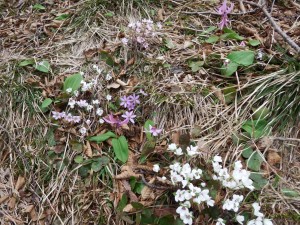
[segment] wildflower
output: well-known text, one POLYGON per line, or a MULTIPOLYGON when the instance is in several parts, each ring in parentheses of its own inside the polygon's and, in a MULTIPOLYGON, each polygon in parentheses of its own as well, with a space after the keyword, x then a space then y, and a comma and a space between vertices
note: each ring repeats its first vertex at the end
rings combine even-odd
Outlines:
POLYGON ((112 98, 112 96, 108 94, 106 97, 107 101, 110 101, 112 98))
POLYGON ((69 95, 72 91, 72 88, 67 88, 66 91, 69 95))
POLYGON ((244 47, 246 46, 245 42, 243 40, 239 45, 239 46, 244 47))
POLYGON ((171 170, 173 170, 175 172, 180 172, 182 168, 180 164, 180 163, 177 162, 169 166, 171 170))
POLYGON ((96 65, 94 63, 93 68, 98 72, 96 73, 101 74, 102 70, 96 65))
POLYGON ((105 79, 108 81, 112 79, 112 77, 110 73, 107 74, 105 79))
POLYGON ((168 179, 164 176, 160 178, 164 181, 165 181, 168 179))
POLYGON ((105 122, 102 118, 100 120, 99 118, 99 123, 102 124, 105 122))
POLYGON ((196 179, 200 179, 202 174, 202 170, 200 169, 192 169, 191 173, 195 180, 196 179))
POLYGON ((170 177, 173 184, 180 182, 183 180, 182 176, 181 176, 175 172, 173 171, 171 171, 171 176, 170 177))
POLYGON ((104 112, 102 108, 97 108, 96 113, 98 116, 102 116, 104 112))
POLYGON ((182 220, 184 224, 192 225, 192 221, 193 223, 192 218, 193 220, 192 212, 188 212, 190 213, 186 213, 180 216, 180 217, 182 220))
POLYGON ((91 121, 91 119, 90 121, 89 119, 85 121, 87 125, 90 125, 91 121))
POLYGON ((95 105, 99 105, 100 103, 98 99, 94 100, 92 100, 92 104, 95 105))
POLYGON ((124 107, 125 108, 132 108, 130 106, 134 105, 133 104, 130 98, 125 96, 123 96, 120 98, 121 102, 120 105, 124 107))
POLYGON ((126 119, 123 121, 121 121, 117 116, 116 118, 111 114, 107 115, 109 116, 103 118, 105 122, 106 122, 112 125, 116 125, 118 127, 128 123, 128 119, 126 119))
POLYGON ((198 154, 198 150, 197 152, 198 148, 196 145, 195 147, 191 145, 192 146, 187 147, 187 152, 189 156, 193 156, 197 154, 198 154))
POLYGON ((145 96, 149 96, 148 95, 146 92, 145 93, 143 89, 140 89, 139 93, 145 96))
POLYGON ((235 195, 234 193, 232 200, 228 199, 225 201, 222 208, 224 209, 222 210, 234 210, 232 211, 237 212, 239 209, 240 202, 243 200, 243 196, 241 195, 235 195))
POLYGON ((86 110, 89 111, 91 111, 93 108, 93 106, 89 104, 86 106, 86 110))
POLYGON ((245 219, 244 216, 240 215, 237 215, 236 217, 236 221, 240 224, 242 225, 245 219))
POLYGON ((174 154, 180 156, 178 155, 183 155, 183 152, 181 148, 177 148, 174 153, 174 154))
POLYGON ((162 131, 162 129, 159 129, 151 125, 149 125, 149 131, 147 132, 149 132, 154 136, 158 136, 158 133, 159 135, 162 131))
POLYGON ((128 112, 127 110, 125 113, 125 114, 122 115, 122 117, 126 119, 132 123, 134 124, 135 120, 134 122, 134 117, 135 119, 136 115, 134 115, 133 111, 128 112))
POLYGON ((225 225, 225 221, 221 218, 218 218, 217 221, 216 225, 225 225))
POLYGON ((86 135, 87 131, 88 130, 84 127, 81 127, 79 130, 79 131, 82 135, 86 135))
POLYGON ((79 91, 75 90, 73 94, 74 94, 75 97, 78 97, 79 93, 79 91))
POLYGON ((129 40, 126 38, 122 38, 121 41, 124 45, 127 45, 129 40))
POLYGON ((69 122, 73 122, 73 115, 72 117, 71 113, 68 113, 64 118, 65 120, 69 122))
POLYGON ((203 182, 200 184, 202 187, 206 187, 206 183, 203 182))
POLYGON ((53 111, 52 112, 52 117, 56 120, 60 119, 61 117, 59 112, 53 111))
POLYGON ((174 151, 178 148, 177 147, 175 143, 171 143, 173 144, 168 145, 168 150, 173 151, 174 151))
POLYGON ((79 123, 81 121, 81 117, 79 116, 73 116, 73 122, 75 123, 79 123))
POLYGON ((158 29, 162 29, 162 24, 158 22, 156 25, 158 29))
POLYGON ((76 102, 76 103, 79 107, 84 108, 88 106, 89 105, 86 100, 80 100, 76 102))
POLYGON ((228 16, 229 13, 233 10, 234 4, 232 3, 231 2, 230 7, 227 7, 227 0, 224 0, 222 5, 217 9, 218 14, 220 14, 222 16, 221 21, 219 24, 219 28, 222 29, 225 27, 223 26, 227 26, 229 21, 228 16))
POLYGON ((178 189, 175 194, 175 201, 177 202, 181 202, 185 200, 185 195, 184 197, 185 191, 186 190, 182 190, 178 189))
POLYGON ((258 217, 263 217, 264 215, 264 214, 260 212, 260 208, 261 208, 257 202, 256 202, 252 204, 253 210, 254 208, 254 213, 253 214, 258 217))
POLYGON ((153 171, 155 172, 159 172, 160 168, 158 164, 154 164, 156 165, 153 165, 153 171))
POLYGON ((216 162, 222 162, 222 158, 221 157, 217 155, 218 156, 214 156, 213 161, 216 162))
POLYGON ((140 104, 139 96, 134 94, 133 94, 129 96, 130 101, 134 104, 140 104))

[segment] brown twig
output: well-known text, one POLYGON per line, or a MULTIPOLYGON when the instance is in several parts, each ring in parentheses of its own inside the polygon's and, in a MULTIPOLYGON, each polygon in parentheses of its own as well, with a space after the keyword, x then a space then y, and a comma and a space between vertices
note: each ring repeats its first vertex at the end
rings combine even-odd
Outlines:
POLYGON ((255 6, 261 9, 275 30, 276 31, 282 36, 285 41, 286 42, 298 53, 300 53, 300 47, 281 29, 270 14, 264 6, 256 3, 247 1, 243 1, 244 3, 255 6))

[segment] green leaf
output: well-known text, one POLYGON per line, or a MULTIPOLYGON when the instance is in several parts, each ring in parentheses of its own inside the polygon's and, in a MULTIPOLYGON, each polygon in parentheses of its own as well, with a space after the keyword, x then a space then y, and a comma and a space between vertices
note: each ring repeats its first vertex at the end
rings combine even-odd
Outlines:
POLYGON ((255 138, 259 138, 265 135, 269 132, 268 122, 265 120, 246 120, 242 127, 243 131, 244 130, 251 135, 251 137, 255 138))
POLYGON ((245 146, 244 151, 243 149, 242 156, 245 158, 249 158, 252 154, 254 151, 250 146, 245 146))
POLYGON ((260 45, 261 44, 259 40, 253 39, 255 40, 252 39, 247 42, 250 44, 250 45, 255 47, 256 46, 260 45))
POLYGON ((70 88, 72 89, 72 93, 73 92, 79 89, 79 88, 81 84, 81 82, 83 79, 82 75, 79 73, 75 73, 77 74, 74 74, 66 78, 65 82, 64 80, 63 91, 65 91, 70 88))
POLYGON ((41 10, 45 10, 46 9, 43 5, 39 4, 35 4, 33 7, 33 9, 41 10))
POLYGON ((59 20, 60 21, 68 19, 70 16, 69 14, 62 14, 56 17, 55 18, 54 20, 59 20))
POLYGON ((88 138, 89 141, 93 141, 98 143, 108 140, 110 138, 115 138, 117 137, 113 132, 109 131, 105 133, 100 135, 95 136, 88 138))
POLYGON ((89 166, 83 166, 79 168, 78 171, 79 175, 84 178, 88 176, 89 168, 89 166))
POLYGON ((281 190, 284 195, 288 197, 299 197, 300 196, 299 192, 296 191, 288 188, 282 188, 281 190))
POLYGON ((26 59, 28 60, 24 60, 19 63, 19 66, 22 67, 35 64, 35 61, 32 59, 26 59))
POLYGON ((145 123, 144 128, 146 132, 146 133, 146 136, 149 141, 152 141, 154 139, 149 131, 148 133, 147 131, 151 130, 150 129, 149 127, 150 125, 153 126, 154 124, 155 123, 151 120, 147 120, 145 123))
POLYGON ((77 155, 76 157, 75 155, 74 161, 79 164, 81 164, 83 161, 84 160, 82 155, 77 155))
POLYGON ((121 199, 119 203, 118 202, 117 210, 119 211, 123 211, 123 210, 127 204, 128 200, 128 198, 126 194, 123 194, 121 199))
POLYGON ((224 33, 221 37, 221 39, 229 40, 227 39, 242 40, 245 39, 239 35, 234 31, 228 28, 224 28, 223 30, 225 34, 224 33))
POLYGON ((134 208, 138 210, 140 210, 144 208, 144 205, 138 202, 131 202, 131 204, 133 207, 134 208))
POLYGON ((176 46, 173 41, 169 38, 168 37, 165 41, 165 46, 170 49, 174 49, 176 46))
POLYGON ((223 89, 223 92, 225 100, 226 103, 230 103, 234 101, 236 94, 236 87, 234 85, 230 84, 228 86, 223 89))
POLYGON ((247 51, 234 51, 230 53, 227 57, 229 59, 233 62, 234 62, 240 65, 247 66, 252 65, 254 61, 254 60, 255 53, 252 51, 245 50, 247 51))
POLYGON ((214 26, 210 26, 207 30, 203 31, 199 36, 200 36, 210 33, 216 29, 218 28, 214 26))
POLYGON ((115 139, 117 138, 112 139, 112 144, 114 152, 117 158, 124 163, 127 161, 129 153, 128 144, 126 138, 123 136, 119 137, 121 138, 115 139))
POLYGON ((263 159, 259 152, 255 152, 252 154, 251 155, 247 161, 247 167, 252 170, 257 172, 260 171, 261 163, 262 165, 263 159))
POLYGON ((190 69, 191 67, 192 72, 198 72, 203 65, 205 63, 202 61, 198 61, 194 62, 190 62, 189 65, 190 69))
POLYGON ((205 41, 206 43, 210 43, 211 44, 215 43, 219 40, 219 36, 213 35, 211 36, 206 40, 205 41))
POLYGON ((49 108, 47 107, 53 102, 52 99, 48 98, 47 98, 42 102, 41 107, 43 109, 49 108))
POLYGON ((142 183, 137 182, 133 190, 135 192, 133 193, 141 194, 142 190, 142 189, 146 186, 142 183))
POLYGON ((256 190, 261 190, 268 182, 268 180, 264 178, 261 174, 257 173, 251 173, 250 178, 251 179, 253 180, 253 186, 254 186, 256 190))
POLYGON ((96 159, 93 159, 94 162, 92 163, 91 167, 94 172, 96 172, 100 171, 100 169, 104 166, 106 166, 109 162, 110 161, 108 157, 104 156, 96 159))
POLYGON ((114 13, 113 12, 110 12, 103 14, 107 17, 113 17, 114 15, 114 13))
POLYGON ((260 107, 256 109, 252 109, 254 110, 253 116, 252 116, 254 120, 260 120, 264 119, 269 115, 270 111, 268 108, 264 107, 260 107))
POLYGON ((34 66, 35 69, 41 72, 48 73, 50 70, 50 65, 48 61, 44 60, 45 61, 42 61, 38 63, 34 66))
POLYGON ((235 73, 236 72, 238 68, 238 64, 234 62, 230 62, 228 65, 224 66, 222 66, 221 70, 222 74, 228 77, 235 73))

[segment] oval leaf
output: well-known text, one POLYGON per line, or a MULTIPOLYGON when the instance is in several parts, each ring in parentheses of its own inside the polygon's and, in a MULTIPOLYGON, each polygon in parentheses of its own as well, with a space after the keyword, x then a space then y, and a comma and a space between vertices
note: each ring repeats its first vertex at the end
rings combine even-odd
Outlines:
POLYGON ((114 138, 113 140, 112 138, 112 144, 114 152, 117 158, 124 163, 127 161, 129 153, 128 144, 126 138, 123 136, 122 136, 118 139, 114 138))
POLYGON ((36 70, 40 71, 41 72, 48 73, 50 70, 50 65, 48 61, 44 60, 45 61, 42 61, 38 63, 34 66, 36 70))
POLYGON ((72 89, 72 93, 73 92, 79 89, 79 88, 81 84, 81 82, 83 79, 82 75, 79 73, 75 73, 77 74, 74 74, 66 78, 65 83, 64 81, 63 91, 65 91, 70 88, 72 89))
POLYGON ((237 63, 237 64, 245 66, 249 66, 249 65, 253 64, 255 55, 256 54, 252 51, 233 51, 226 57, 229 59, 233 62, 237 63))
POLYGON ((114 138, 118 137, 112 132, 110 131, 108 132, 107 132, 103 134, 95 136, 89 138, 89 141, 93 141, 99 143, 105 141, 110 138, 114 138))
POLYGON ((52 99, 48 98, 46 98, 42 103, 41 107, 42 109, 46 109, 52 102, 52 99))

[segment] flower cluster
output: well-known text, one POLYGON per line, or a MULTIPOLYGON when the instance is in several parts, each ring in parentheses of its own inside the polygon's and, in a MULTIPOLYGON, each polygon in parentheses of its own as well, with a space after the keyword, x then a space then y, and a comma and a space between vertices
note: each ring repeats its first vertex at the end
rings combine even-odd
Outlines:
POLYGON ((67 121, 67 122, 80 123, 81 119, 81 117, 79 116, 74 116, 70 113, 66 114, 66 112, 60 112, 52 111, 52 117, 56 120, 63 119, 67 121))
MULTIPOLYGON (((194 184, 190 182, 194 180, 200 179, 202 174, 202 170, 198 168, 193 168, 187 163, 182 166, 177 162, 169 166, 171 170, 170 173, 171 180, 173 184, 181 183, 183 188, 188 188, 186 189, 178 189, 175 194, 175 201, 180 202, 180 206, 175 210, 180 216, 181 220, 186 224, 192 224, 193 215, 189 208, 191 208, 191 202, 199 204, 205 203, 209 206, 214 206, 214 201, 209 195, 209 190, 203 188, 207 185, 203 182, 201 184, 202 188, 192 185, 194 184)), ((175 149, 175 145, 170 145, 171 149, 175 149)))
POLYGON ((155 25, 153 21, 150 19, 142 19, 144 20, 129 23, 127 28, 127 37, 122 38, 121 40, 124 45, 133 44, 137 44, 141 46, 146 49, 149 47, 149 39, 154 37, 157 36, 156 30, 162 28, 162 26, 159 22, 155 25))
MULTIPOLYGON (((183 155, 183 151, 182 148, 178 147, 177 146, 175 143, 170 143, 172 144, 168 145, 168 150, 172 151, 175 155, 179 155, 177 156, 183 155)), ((198 147, 197 146, 193 146, 191 145, 186 148, 186 150, 188 155, 191 156, 197 155, 199 154, 198 149, 198 147)))
POLYGON ((256 202, 252 204, 252 206, 254 210, 253 214, 258 218, 251 220, 246 224, 249 225, 273 225, 272 221, 270 219, 264 218, 264 214, 260 212, 260 208, 261 208, 259 204, 259 203, 256 202))
POLYGON ((232 198, 232 200, 228 199, 224 202, 223 206, 223 210, 233 210, 234 212, 238 212, 240 204, 243 200, 245 198, 241 195, 236 195, 234 194, 232 198))
POLYGON ((251 190, 254 190, 253 182, 249 177, 251 173, 248 171, 244 169, 241 168, 243 167, 240 160, 234 163, 234 169, 230 175, 227 168, 223 168, 221 164, 223 159, 219 156, 215 156, 212 163, 214 172, 218 175, 213 176, 214 181, 215 180, 219 180, 222 184, 223 186, 231 189, 236 190, 244 188, 247 188, 251 190))
POLYGON ((139 104, 140 104, 139 95, 133 94, 128 96, 123 96, 119 99, 121 100, 120 105, 124 107, 126 109, 130 110, 134 110, 134 109, 138 103, 139 104))

